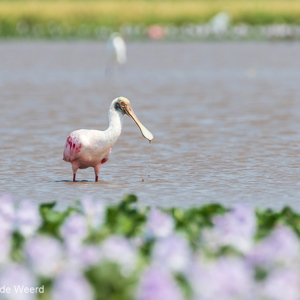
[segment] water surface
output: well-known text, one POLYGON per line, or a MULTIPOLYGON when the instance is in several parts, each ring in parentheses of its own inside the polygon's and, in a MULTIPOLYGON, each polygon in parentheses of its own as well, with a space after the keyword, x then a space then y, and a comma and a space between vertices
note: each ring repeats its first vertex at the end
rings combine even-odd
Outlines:
POLYGON ((104 77, 105 59, 105 44, 93 42, 12 42, 1 41, 0 46, 0 98, 1 102, 0 119, 1 148, 0 163, 0 193, 10 192, 18 199, 29 198, 37 202, 58 200, 61 205, 67 205, 86 194, 107 201, 120 200, 125 193, 136 193, 141 203, 149 204, 189 206, 219 201, 227 206, 241 201, 256 206, 277 208, 287 205, 300 209, 299 154, 300 128, 300 43, 136 43, 128 45, 129 62, 125 68, 114 70, 109 77, 104 77), (122 134, 115 145, 109 162, 101 167, 100 182, 94 183, 94 169, 79 170, 76 178, 80 181, 73 184, 71 165, 61 160, 65 139, 71 131, 83 128, 104 130, 108 127, 107 111, 112 100, 121 95, 129 98, 137 116, 156 137, 150 145, 141 135, 135 124, 125 115, 122 134))

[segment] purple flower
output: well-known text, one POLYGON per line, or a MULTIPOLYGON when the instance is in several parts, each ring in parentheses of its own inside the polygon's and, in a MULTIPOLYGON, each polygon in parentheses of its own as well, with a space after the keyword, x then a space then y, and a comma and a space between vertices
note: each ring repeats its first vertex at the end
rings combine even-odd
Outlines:
POLYGON ((200 263, 196 261, 191 269, 190 276, 190 280, 194 293, 195 299, 212 300, 218 299, 219 300, 230 300, 235 299, 248 300, 246 299, 253 300, 254 286, 252 270, 248 268, 246 264, 241 260, 237 258, 221 258, 216 261, 210 262, 204 262, 200 263))
POLYGON ((185 272, 189 266, 191 257, 191 251, 188 244, 186 239, 178 235, 171 235, 164 238, 159 239, 155 244, 152 255, 153 263, 159 265, 163 266, 174 272, 185 272))
POLYGON ((104 204, 101 200, 95 201, 91 200, 91 199, 87 197, 82 199, 81 203, 82 205, 83 211, 87 219, 88 225, 92 228, 98 228, 103 224, 105 215, 105 211, 106 209, 104 204))
POLYGON ((202 238, 204 243, 206 247, 212 250, 216 250, 220 247, 225 246, 231 246, 244 253, 246 253, 251 249, 253 242, 253 238, 256 231, 256 219, 255 215, 254 210, 246 206, 242 205, 236 205, 233 210, 226 214, 221 216, 216 216, 213 220, 214 227, 207 229, 203 230, 202 238))
POLYGON ((9 195, 3 195, 0 199, 0 225, 1 223, 0 230, 0 265, 2 265, 6 263, 10 260, 11 242, 11 235, 14 229, 14 213, 15 215, 14 203, 13 198, 9 195))
POLYGON ((15 211, 13 198, 9 195, 3 195, 0 199, 0 225, 1 223, 0 230, 0 236, 6 235, 4 236, 6 236, 11 234, 14 228, 14 223, 15 211))
POLYGON ((299 242, 297 237, 295 233, 289 228, 284 226, 280 226, 273 231, 270 236, 261 241, 248 255, 248 261, 252 264, 257 266, 272 267, 276 265, 284 265, 288 266, 292 265, 296 262, 299 262, 299 242))
POLYGON ((100 259, 100 250, 98 246, 92 245, 84 245, 80 254, 80 258, 82 266, 85 268, 87 268, 98 263, 100 259))
POLYGON ((119 236, 111 236, 105 240, 102 245, 101 250, 102 259, 114 262, 120 265, 122 271, 125 275, 129 272, 133 271, 135 269, 137 261, 137 255, 135 247, 130 243, 130 241, 123 237, 119 236))
POLYGON ((36 236, 27 242, 25 246, 25 253, 28 261, 31 266, 36 273, 43 276, 48 277, 52 277, 59 272, 62 267, 63 263, 63 258, 62 247, 59 241, 51 237, 45 236, 36 236))
POLYGON ((3 265, 10 261, 11 243, 11 238, 7 236, 0 236, 0 265, 3 265))
POLYGON ((28 200, 22 200, 24 201, 20 202, 19 206, 16 212, 16 226, 19 231, 26 237, 30 236, 35 233, 35 232, 39 227, 41 224, 41 219, 37 206, 32 203, 28 200))
POLYGON ((263 284, 262 289, 262 299, 281 300, 300 300, 300 282, 299 273, 291 270, 278 270, 271 273, 267 278, 263 284))
POLYGON ((178 286, 176 282, 173 278, 170 273, 165 270, 158 267, 151 266, 142 276, 141 281, 138 290, 136 299, 139 300, 183 300, 183 297, 181 291, 178 286))
POLYGON ((155 208, 152 208, 149 213, 148 216, 145 229, 145 236, 150 239, 153 238, 161 237, 165 237, 169 235, 173 232, 174 228, 174 222, 171 216, 168 215, 155 208))
POLYGON ((24 293, 23 288, 36 287, 36 282, 35 278, 23 265, 13 264, 1 270, 0 277, 0 286, 3 287, 10 288, 10 292, 8 293, 1 294, 1 299, 10 300, 27 300, 36 299, 36 294, 30 293, 24 293))
POLYGON ((73 271, 69 271, 62 274, 55 280, 54 285, 52 291, 52 300, 72 299, 73 300, 93 300, 93 293, 91 287, 85 278, 79 273, 73 271))
POLYGON ((66 221, 63 224, 61 228, 61 234, 65 241, 66 245, 70 250, 75 249, 79 246, 78 245, 82 243, 83 239, 87 236, 88 232, 87 224, 85 219, 82 215, 77 213, 73 213, 72 215, 68 217, 66 221))
POLYGON ((100 247, 95 245, 89 245, 79 244, 77 248, 72 249, 72 251, 68 251, 68 247, 66 252, 67 256, 67 261, 68 267, 79 270, 83 270, 88 268, 93 265, 97 264, 100 260, 101 256, 100 247))

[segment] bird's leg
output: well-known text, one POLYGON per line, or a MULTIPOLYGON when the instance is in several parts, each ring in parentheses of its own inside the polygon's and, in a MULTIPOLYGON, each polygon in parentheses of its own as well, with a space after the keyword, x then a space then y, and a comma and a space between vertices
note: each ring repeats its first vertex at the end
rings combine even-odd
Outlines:
POLYGON ((72 162, 73 177, 73 182, 75 182, 76 177, 76 173, 78 169, 78 165, 76 163, 72 162))
POLYGON ((100 163, 94 167, 95 175, 95 182, 98 182, 98 175, 99 177, 101 163, 100 163))

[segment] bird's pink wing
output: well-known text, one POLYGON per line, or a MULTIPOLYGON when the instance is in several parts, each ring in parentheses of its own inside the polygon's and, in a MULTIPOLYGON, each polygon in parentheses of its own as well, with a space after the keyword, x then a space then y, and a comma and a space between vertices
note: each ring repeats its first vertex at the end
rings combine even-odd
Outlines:
POLYGON ((63 159, 68 162, 71 162, 76 159, 81 148, 81 144, 73 135, 68 136, 64 149, 63 158, 63 159))

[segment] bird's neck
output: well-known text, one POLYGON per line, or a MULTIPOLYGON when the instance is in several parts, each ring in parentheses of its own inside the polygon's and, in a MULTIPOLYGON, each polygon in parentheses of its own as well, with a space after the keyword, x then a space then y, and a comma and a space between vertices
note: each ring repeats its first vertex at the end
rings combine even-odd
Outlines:
POLYGON ((110 109, 108 114, 109 116, 109 126, 107 130, 105 132, 107 136, 107 139, 113 144, 115 143, 117 139, 120 135, 122 130, 123 119, 123 115, 120 113, 119 113, 113 109, 110 109))

